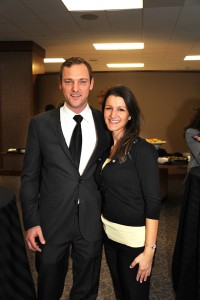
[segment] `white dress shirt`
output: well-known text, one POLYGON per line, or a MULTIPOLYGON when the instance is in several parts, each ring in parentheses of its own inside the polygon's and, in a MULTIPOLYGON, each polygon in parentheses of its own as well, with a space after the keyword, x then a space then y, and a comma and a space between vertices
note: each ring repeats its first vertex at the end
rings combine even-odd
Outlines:
MULTIPOLYGON (((79 171, 80 175, 82 174, 95 148, 97 140, 96 131, 93 117, 92 112, 88 104, 86 107, 80 114, 83 118, 82 123, 81 121, 82 135, 82 148, 80 160, 79 171)), ((73 118, 76 114, 72 111, 64 104, 60 109, 60 114, 61 126, 64 137, 67 144, 69 148, 69 146, 73 130, 76 125, 76 121, 73 118)))

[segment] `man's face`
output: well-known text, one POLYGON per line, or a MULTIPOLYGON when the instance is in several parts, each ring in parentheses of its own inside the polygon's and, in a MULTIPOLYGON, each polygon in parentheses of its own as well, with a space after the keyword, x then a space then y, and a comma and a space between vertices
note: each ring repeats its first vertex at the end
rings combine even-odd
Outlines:
POLYGON ((94 82, 93 78, 90 83, 90 80, 89 73, 87 67, 83 64, 75 64, 77 65, 73 65, 70 67, 64 67, 62 75, 62 80, 60 83, 60 89, 62 89, 64 97, 66 101, 66 105, 74 112, 78 114, 83 111, 87 104, 88 100, 89 91, 93 89, 94 82))

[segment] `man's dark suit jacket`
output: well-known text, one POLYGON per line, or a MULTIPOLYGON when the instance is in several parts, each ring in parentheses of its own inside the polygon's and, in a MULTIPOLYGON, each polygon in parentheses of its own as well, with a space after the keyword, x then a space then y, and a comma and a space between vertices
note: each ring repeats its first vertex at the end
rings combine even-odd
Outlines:
POLYGON ((104 127, 102 117, 99 111, 92 109, 97 135, 97 144, 93 154, 81 177, 72 159, 71 154, 63 136, 60 120, 60 107, 56 109, 40 114, 32 118, 30 123, 23 169, 21 180, 20 199, 21 199, 24 224, 25 229, 40 225, 46 240, 55 243, 61 243, 72 238, 72 233, 74 218, 76 212, 78 199, 80 200, 79 209, 79 222, 81 233, 84 239, 92 241, 100 239, 102 235, 102 226, 100 218, 101 210, 101 197, 94 179, 94 172, 99 158, 110 144, 109 136, 104 127))

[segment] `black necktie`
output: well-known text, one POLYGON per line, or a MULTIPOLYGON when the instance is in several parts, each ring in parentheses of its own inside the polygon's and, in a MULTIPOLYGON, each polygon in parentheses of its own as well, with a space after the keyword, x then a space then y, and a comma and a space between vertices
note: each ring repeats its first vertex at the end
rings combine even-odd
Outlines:
POLYGON ((82 145, 82 135, 81 126, 81 122, 83 118, 81 115, 76 115, 75 114, 74 119, 76 122, 77 123, 74 129, 71 137, 69 149, 70 149, 73 159, 77 167, 79 167, 80 158, 82 145))

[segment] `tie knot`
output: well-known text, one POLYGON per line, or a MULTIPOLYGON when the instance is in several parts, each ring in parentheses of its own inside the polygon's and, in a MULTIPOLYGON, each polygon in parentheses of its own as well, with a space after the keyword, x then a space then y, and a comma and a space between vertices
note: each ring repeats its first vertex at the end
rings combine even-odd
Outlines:
POLYGON ((83 119, 84 118, 80 115, 76 115, 72 118, 76 121, 76 123, 80 124, 83 119))

